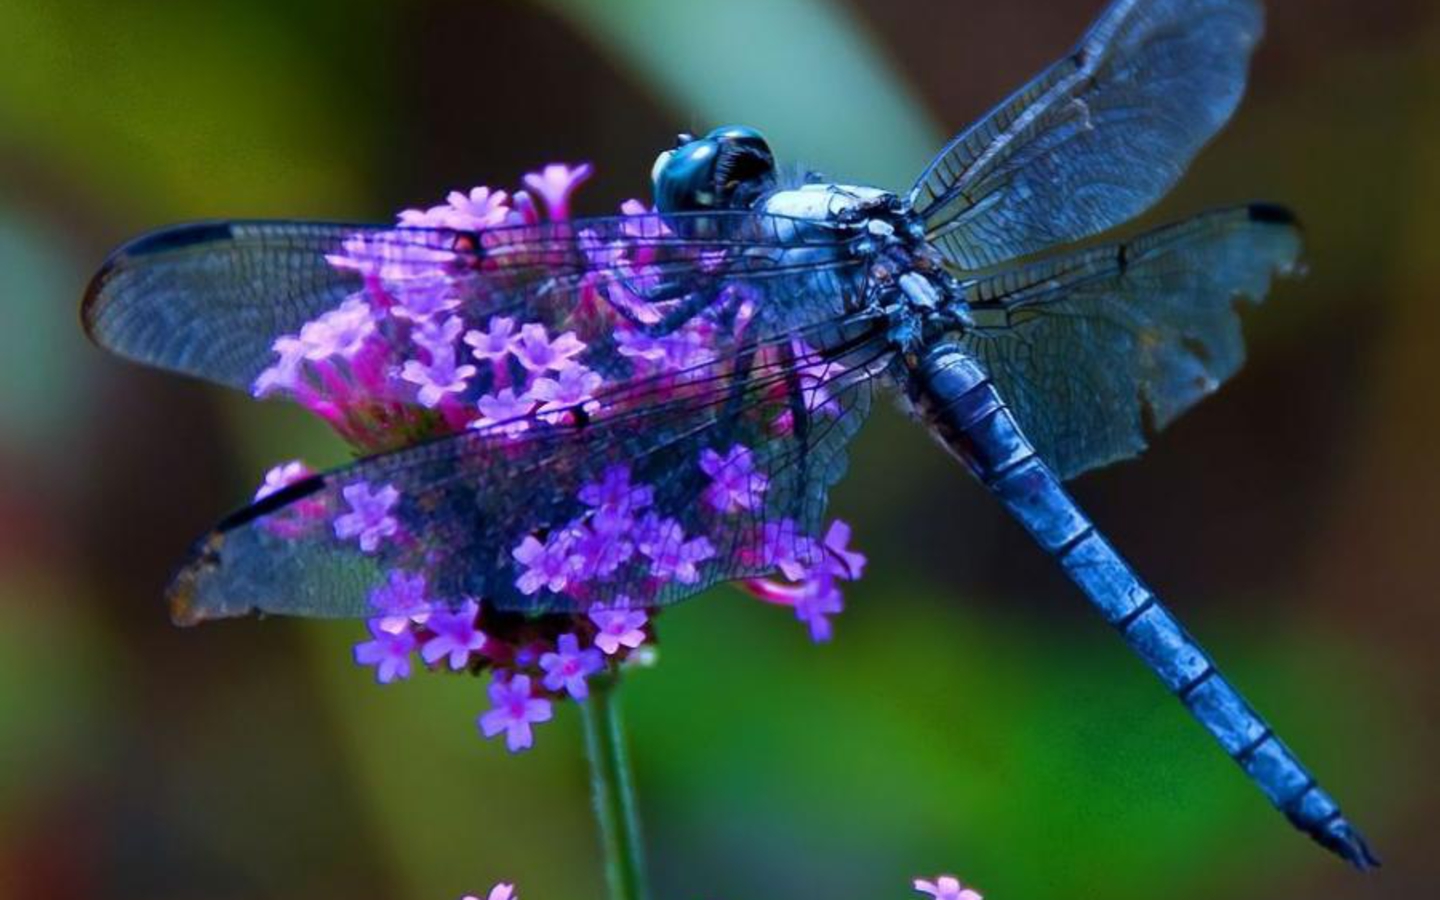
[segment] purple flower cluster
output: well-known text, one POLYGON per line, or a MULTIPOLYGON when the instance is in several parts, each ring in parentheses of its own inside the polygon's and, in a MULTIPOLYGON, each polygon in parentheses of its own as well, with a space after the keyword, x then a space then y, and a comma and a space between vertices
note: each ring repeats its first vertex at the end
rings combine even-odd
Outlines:
POLYGON ((818 643, 830 640, 832 636, 830 617, 843 611, 843 598, 839 582, 859 579, 867 561, 864 555, 849 548, 851 527, 843 520, 833 520, 821 542, 797 533, 793 521, 785 520, 779 523, 766 523, 763 553, 764 561, 784 574, 785 581, 763 578, 746 579, 742 584, 745 589, 766 602, 793 607, 797 619, 808 626, 812 640, 818 643))
MULTIPOLYGON (((617 225, 543 231, 541 222, 568 222, 573 192, 593 174, 590 166, 554 165, 529 174, 514 194, 482 187, 452 192, 440 206, 403 210, 394 229, 354 233, 327 260, 357 278, 357 289, 336 306, 274 342, 274 362, 253 383, 256 396, 283 396, 301 403, 364 453, 475 430, 484 433, 487 452, 519 456, 533 435, 654 404, 708 396, 736 362, 723 350, 742 340, 760 308, 755 289, 731 284, 682 327, 654 336, 643 329, 688 302, 686 297, 651 300, 674 253, 703 268, 724 266, 729 250, 635 240, 672 234, 666 224, 638 201, 626 202, 617 225), (556 253, 544 234, 562 234, 567 252, 583 252, 593 266, 569 287, 563 308, 517 304, 509 294, 493 294, 556 253)), ((790 433, 794 403, 782 379, 773 379, 735 437, 675 465, 700 491, 694 502, 677 503, 622 461, 603 466, 571 496, 573 516, 515 534, 510 549, 516 591, 584 613, 527 619, 498 613, 481 596, 435 597, 426 577, 440 548, 425 546, 417 522, 426 500, 405 495, 407 484, 356 480, 289 505, 264 518, 264 527, 279 538, 324 540, 375 560, 384 576, 372 589, 368 639, 355 646, 354 658, 384 684, 410 677, 417 664, 433 670, 492 672, 491 708, 478 723, 487 738, 504 734, 511 751, 531 746, 533 725, 550 719, 556 699, 585 700, 589 679, 620 666, 648 640, 648 609, 669 590, 711 583, 729 574, 723 564, 779 573, 783 580, 752 578, 743 585, 763 600, 792 607, 817 641, 830 638, 830 618, 843 608, 839 583, 859 576, 866 559, 848 548, 849 527, 837 520, 821 538, 766 508, 780 505, 765 456, 767 439, 790 433)), ((799 339, 764 344, 752 364, 798 372, 805 410, 813 415, 839 414, 832 383, 845 369, 799 339)), ((275 467, 257 494, 259 500, 314 474, 298 462, 275 467)))
POLYGON ((632 483, 630 467, 622 464, 607 467, 599 481, 585 484, 576 497, 587 510, 560 528, 553 529, 543 541, 535 535, 525 535, 511 553, 522 569, 516 580, 516 588, 528 596, 543 591, 566 594, 582 600, 605 596, 605 587, 622 579, 647 599, 656 595, 667 581, 691 585, 701 581, 700 566, 718 554, 708 537, 688 535, 680 521, 647 509, 653 504, 654 490, 650 485, 632 483))
POLYGON ((582 702, 589 696, 588 679, 620 665, 647 640, 648 617, 642 610, 597 608, 566 623, 572 630, 555 633, 556 622, 547 631, 498 618, 492 634, 480 628, 486 614, 482 603, 471 597, 454 606, 430 595, 424 574, 395 571, 370 594, 370 601, 377 614, 368 621, 370 639, 354 646, 355 663, 374 668, 376 680, 385 685, 411 676, 417 654, 427 669, 475 672, 491 670, 490 709, 478 718, 478 728, 487 739, 503 734, 509 751, 518 752, 533 745, 533 726, 553 718, 553 700, 567 698, 582 702))
MULTIPOLYGON (((542 216, 527 190, 509 193, 478 186, 468 192, 452 191, 443 205, 402 211, 395 232, 358 232, 327 258, 335 268, 360 274, 364 286, 333 309, 274 341, 275 361, 257 377, 251 389, 257 397, 286 396, 322 418, 347 440, 364 450, 389 449, 400 434, 421 437, 499 425, 501 433, 516 434, 525 428, 515 422, 539 410, 547 423, 563 422, 573 409, 594 414, 605 379, 580 361, 590 343, 573 331, 551 332, 544 323, 494 316, 481 323, 466 318, 486 291, 484 280, 458 264, 464 241, 449 232, 479 234, 486 231, 538 224, 542 216), (395 239, 407 229, 442 229, 418 238, 395 239)), ((551 221, 567 220, 573 191, 592 174, 589 164, 573 167, 556 164, 525 176, 525 185, 539 196, 551 221)))

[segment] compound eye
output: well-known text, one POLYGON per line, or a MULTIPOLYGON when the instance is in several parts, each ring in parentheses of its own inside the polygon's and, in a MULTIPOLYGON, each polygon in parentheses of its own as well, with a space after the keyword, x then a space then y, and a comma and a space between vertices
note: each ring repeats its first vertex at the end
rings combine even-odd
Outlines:
POLYGON ((658 186, 663 172, 670 162, 674 155, 674 150, 668 150, 660 153, 656 158, 652 167, 651 175, 652 185, 658 186))
POLYGON ((715 200, 715 166, 718 148, 715 143, 707 140, 690 141, 680 148, 661 154, 653 174, 655 205, 662 212, 692 211, 713 207, 715 200))

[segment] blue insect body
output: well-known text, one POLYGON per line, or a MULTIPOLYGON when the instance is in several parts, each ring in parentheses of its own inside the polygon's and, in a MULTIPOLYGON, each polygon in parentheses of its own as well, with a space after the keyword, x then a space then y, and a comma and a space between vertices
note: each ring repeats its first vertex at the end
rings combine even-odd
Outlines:
POLYGON ((845 579, 819 538, 827 491, 845 471, 845 450, 879 386, 891 387, 1053 557, 1130 645, 1294 825, 1362 869, 1376 863, 1353 825, 1072 501, 1062 481, 1143 450, 1148 427, 1163 427, 1236 372, 1244 354, 1234 300, 1260 301, 1273 277, 1297 266, 1300 233, 1288 211, 1264 204, 1221 210, 1122 240, 1071 247, 1132 219, 1162 196, 1237 106, 1263 18, 1255 0, 1120 0, 1106 11, 1075 50, 949 143, 904 196, 867 186, 779 183, 769 148, 756 130, 734 126, 680 141, 654 167, 657 212, 550 222, 490 219, 494 197, 466 198, 470 225, 428 222, 429 228, 242 221, 173 227, 120 248, 93 281, 83 312, 97 342, 136 360, 308 405, 369 454, 352 465, 278 488, 220 524, 171 588, 178 618, 191 621, 256 611, 319 616, 370 616, 377 591, 420 585, 452 607, 473 600, 529 623, 606 606, 649 608, 680 600, 718 582, 820 568, 845 579))

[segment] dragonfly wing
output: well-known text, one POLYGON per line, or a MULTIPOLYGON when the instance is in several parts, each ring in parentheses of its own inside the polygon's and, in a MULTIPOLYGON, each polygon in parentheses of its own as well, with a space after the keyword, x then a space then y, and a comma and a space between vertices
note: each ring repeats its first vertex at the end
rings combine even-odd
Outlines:
POLYGON ((1288 212, 1275 206, 1258 205, 1212 212, 1126 240, 1053 257, 966 283, 966 293, 979 326, 963 338, 964 348, 982 363, 1032 443, 1063 479, 1139 453, 1146 445, 1147 432, 1161 429, 1235 373, 1244 359, 1236 299, 1262 300, 1274 275, 1290 273, 1298 264, 1301 234, 1288 212))
POLYGON ((934 244, 961 269, 976 270, 1107 230, 1141 213, 1171 188, 1206 141, 1229 119, 1243 92, 1250 55, 1263 30, 1263 15, 1257 0, 1120 0, 1112 5, 1073 51, 956 138, 933 161, 914 186, 911 197, 934 244))
MULTIPOLYGON (((87 331, 97 343, 136 361, 248 390, 275 359, 275 343, 356 295, 379 307, 436 303, 481 326, 493 315, 556 328, 572 326, 586 297, 601 306, 620 300, 643 303, 629 288, 718 293, 728 284, 786 278, 800 272, 845 279, 859 269, 846 240, 789 219, 741 212, 665 215, 646 214, 497 227, 475 232, 389 226, 271 221, 202 222, 171 227, 142 237, 115 251, 92 281, 81 312, 87 331)), ((810 321, 839 315, 846 291, 838 288, 816 293, 795 309, 775 311, 810 321)), ((399 342, 403 331, 382 336, 399 342)))
POLYGON ((580 611, 593 604, 649 607, 677 601, 721 581, 768 572, 814 556, 828 489, 845 471, 845 446, 867 413, 875 376, 889 363, 881 325, 854 319, 733 346, 732 352, 662 376, 631 378, 597 394, 586 417, 551 423, 536 413, 380 455, 290 486, 225 520, 199 547, 170 589, 173 614, 182 623, 254 612, 334 617, 376 615, 372 594, 395 572, 424 575, 431 601, 452 604, 474 596, 496 609, 533 613, 580 611))

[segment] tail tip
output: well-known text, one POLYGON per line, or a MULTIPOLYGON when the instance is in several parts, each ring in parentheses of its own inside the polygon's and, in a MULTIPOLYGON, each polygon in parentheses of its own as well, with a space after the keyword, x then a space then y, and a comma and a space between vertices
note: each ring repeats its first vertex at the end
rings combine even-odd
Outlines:
POLYGON ((1370 871, 1380 867, 1381 861, 1374 853, 1358 830, 1343 817, 1339 816, 1310 833, 1321 844, 1344 859, 1359 871, 1370 871))

